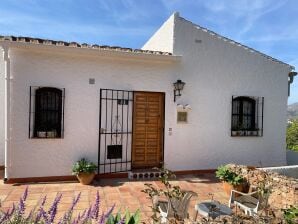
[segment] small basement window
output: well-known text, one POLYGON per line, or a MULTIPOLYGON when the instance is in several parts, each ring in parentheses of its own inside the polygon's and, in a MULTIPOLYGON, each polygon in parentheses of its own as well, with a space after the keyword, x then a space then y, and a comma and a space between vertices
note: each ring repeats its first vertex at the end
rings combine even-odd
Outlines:
POLYGON ((232 96, 232 105, 231 128, 231 136, 263 136, 263 113, 264 101, 264 97, 239 96, 232 96))
POLYGON ((64 126, 64 102, 65 90, 57 88, 49 87, 30 87, 30 101, 29 134, 29 138, 63 138, 64 126))

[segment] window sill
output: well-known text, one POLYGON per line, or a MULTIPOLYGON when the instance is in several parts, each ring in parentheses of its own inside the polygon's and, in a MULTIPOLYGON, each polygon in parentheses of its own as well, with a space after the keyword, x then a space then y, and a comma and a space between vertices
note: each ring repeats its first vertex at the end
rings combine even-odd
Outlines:
POLYGON ((30 139, 65 139, 62 137, 30 137, 30 139))
POLYGON ((262 137, 263 133, 262 134, 262 130, 232 130, 231 133, 231 137, 262 137))

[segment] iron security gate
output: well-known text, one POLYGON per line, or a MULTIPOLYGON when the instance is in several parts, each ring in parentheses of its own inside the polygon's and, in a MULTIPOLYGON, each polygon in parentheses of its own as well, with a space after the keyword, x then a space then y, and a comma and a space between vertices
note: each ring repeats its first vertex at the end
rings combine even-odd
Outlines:
POLYGON ((100 89, 100 99, 99 122, 99 138, 98 161, 98 173, 109 173, 122 172, 131 170, 131 161, 132 139, 132 124, 133 102, 133 91, 118 90, 110 89, 100 89))

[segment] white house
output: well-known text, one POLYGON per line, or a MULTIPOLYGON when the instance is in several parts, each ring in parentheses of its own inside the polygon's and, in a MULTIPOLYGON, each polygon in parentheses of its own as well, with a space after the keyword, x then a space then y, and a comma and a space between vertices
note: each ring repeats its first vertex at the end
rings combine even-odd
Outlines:
POLYGON ((119 173, 142 168, 157 166, 162 162, 170 169, 177 171, 211 170, 222 164, 230 162, 258 166, 274 166, 286 164, 285 138, 286 128, 286 113, 289 76, 293 76, 294 67, 183 19, 176 12, 160 28, 141 49, 137 49, 81 44, 22 37, 0 37, 1 56, 0 61, 0 165, 5 166, 5 178, 12 182, 40 178, 57 179, 71 175, 72 164, 84 156, 99 165, 99 174, 119 173), (179 85, 184 83, 184 88, 180 91, 174 91, 173 82, 179 85))

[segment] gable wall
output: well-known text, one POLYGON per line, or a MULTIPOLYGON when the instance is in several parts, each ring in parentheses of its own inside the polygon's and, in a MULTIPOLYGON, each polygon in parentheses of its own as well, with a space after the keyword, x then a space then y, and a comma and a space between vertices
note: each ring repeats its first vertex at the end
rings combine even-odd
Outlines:
POLYGON ((175 17, 173 55, 183 55, 177 74, 186 84, 181 97, 176 103, 191 105, 192 109, 189 115, 189 123, 184 125, 176 125, 173 136, 177 142, 175 153, 166 152, 166 163, 170 164, 170 168, 181 169, 203 169, 214 168, 220 164, 231 163, 247 164, 258 166, 274 166, 286 164, 285 144, 287 94, 287 79, 290 69, 275 62, 269 60, 255 53, 250 52, 238 46, 229 43, 198 29, 191 23, 179 17, 175 17), (230 137, 231 119, 231 99, 233 95, 264 96, 264 137, 230 137))
POLYGON ((173 52, 174 40, 173 41, 174 31, 174 23, 175 17, 179 14, 175 13, 174 14, 170 16, 168 20, 164 22, 164 23, 153 35, 144 45, 142 48, 144 50, 152 50, 168 52, 173 52))

